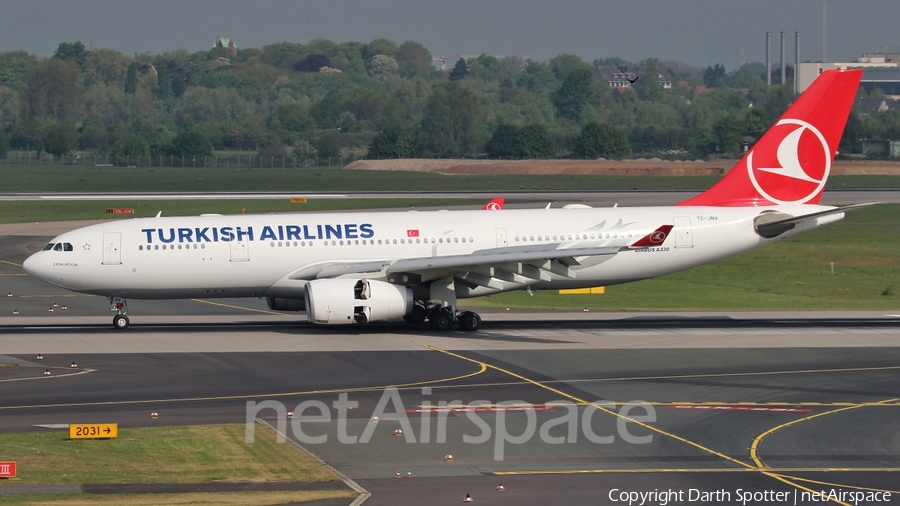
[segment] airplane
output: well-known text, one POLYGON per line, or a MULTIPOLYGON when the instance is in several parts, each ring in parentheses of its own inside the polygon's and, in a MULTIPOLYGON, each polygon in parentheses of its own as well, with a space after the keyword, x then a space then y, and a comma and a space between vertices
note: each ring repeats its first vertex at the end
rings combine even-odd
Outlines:
POLYGON ((505 202, 505 198, 501 197, 496 197, 490 201, 481 208, 483 210, 497 211, 502 210, 503 206, 505 202))
POLYGON ((710 189, 675 206, 591 208, 583 204, 488 213, 478 210, 431 211, 172 217, 152 217, 102 223, 64 233, 27 259, 23 266, 28 273, 55 286, 109 298, 115 329, 128 328, 127 299, 264 297, 272 311, 305 311, 311 323, 359 325, 401 317, 413 325, 427 322, 435 331, 480 329, 482 320, 476 312, 458 309, 457 300, 517 290, 562 289, 620 284, 659 276, 723 259, 844 218, 845 211, 874 203, 837 207, 819 205, 834 156, 863 71, 839 69, 824 71, 730 171, 710 189))

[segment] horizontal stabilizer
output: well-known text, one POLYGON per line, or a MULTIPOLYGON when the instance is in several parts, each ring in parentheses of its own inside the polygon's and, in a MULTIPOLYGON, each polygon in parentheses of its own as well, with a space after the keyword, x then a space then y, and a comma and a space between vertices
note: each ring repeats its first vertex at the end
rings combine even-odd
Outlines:
POLYGON ((850 210, 880 204, 880 202, 872 202, 870 203, 854 204, 814 213, 770 221, 760 221, 767 215, 764 214, 757 218, 755 226, 757 232, 761 237, 768 238, 772 238, 777 236, 794 228, 797 224, 829 215, 841 213, 850 210))

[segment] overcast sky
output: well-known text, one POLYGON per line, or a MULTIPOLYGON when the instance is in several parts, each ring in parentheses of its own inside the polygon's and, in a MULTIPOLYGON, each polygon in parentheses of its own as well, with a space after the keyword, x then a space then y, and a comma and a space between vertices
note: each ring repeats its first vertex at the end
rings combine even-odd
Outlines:
MULTIPOLYGON (((822 0, 364 0, 27 0, 0 0, 0 52, 23 49, 39 56, 51 56, 59 42, 80 40, 87 46, 112 48, 127 54, 164 51, 183 47, 191 52, 211 48, 217 36, 232 37, 240 49, 284 41, 305 43, 315 38, 364 42, 383 37, 399 43, 410 39, 421 43, 434 55, 487 54, 529 55, 535 60, 546 60, 559 53, 574 53, 589 61, 599 57, 620 56, 634 61, 651 56, 699 65, 722 63, 731 71, 740 64, 742 52, 746 61, 765 61, 765 31, 773 32, 772 63, 780 60, 780 31, 787 32, 787 61, 793 61, 793 32, 801 31, 801 61, 822 59, 822 0)), ((827 0, 827 48, 830 61, 848 61, 874 49, 900 50, 900 0, 827 0)))

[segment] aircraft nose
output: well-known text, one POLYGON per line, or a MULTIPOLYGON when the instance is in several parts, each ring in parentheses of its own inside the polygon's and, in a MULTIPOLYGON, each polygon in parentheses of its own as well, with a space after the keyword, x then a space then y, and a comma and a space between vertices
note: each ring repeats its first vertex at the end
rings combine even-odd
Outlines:
POLYGON ((22 266, 25 271, 29 274, 35 277, 42 279, 40 267, 41 263, 39 259, 37 258, 40 254, 40 252, 31 255, 24 261, 22 266))

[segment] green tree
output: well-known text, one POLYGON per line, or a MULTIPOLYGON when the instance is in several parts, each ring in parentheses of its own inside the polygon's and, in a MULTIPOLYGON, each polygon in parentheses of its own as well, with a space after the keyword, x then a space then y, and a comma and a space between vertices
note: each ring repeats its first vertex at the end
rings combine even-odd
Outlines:
POLYGON ((635 82, 633 86, 640 99, 651 101, 655 100, 663 94, 664 89, 658 78, 659 72, 656 66, 650 65, 645 71, 642 77, 635 82))
POLYGON ((71 152, 77 147, 76 133, 71 124, 64 122, 59 123, 53 123, 47 126, 44 136, 42 146, 43 151, 58 157, 71 152))
POLYGON ((370 159, 384 159, 413 158, 417 156, 417 152, 414 134, 398 120, 388 120, 384 129, 375 136, 369 145, 366 157, 370 159))
POLYGON ((592 62, 592 65, 597 67, 606 66, 629 66, 633 65, 633 63, 620 57, 609 57, 596 59, 592 62))
POLYGON ((476 78, 482 79, 485 81, 498 81, 503 72, 503 68, 499 60, 493 56, 485 54, 481 55, 469 61, 469 75, 476 78))
POLYGON ((57 59, 49 59, 33 67, 29 73, 29 84, 26 101, 29 113, 34 117, 58 121, 69 120, 78 121, 83 113, 84 107, 81 96, 80 73, 74 63, 57 59))
POLYGON ((385 38, 378 38, 364 45, 361 49, 361 55, 364 61, 367 63, 377 55, 382 54, 393 58, 396 56, 398 49, 397 45, 392 41, 385 38))
POLYGON ((485 146, 485 150, 489 157, 494 158, 509 158, 518 157, 518 148, 520 128, 510 124, 503 123, 497 127, 485 146))
POLYGON ((210 140, 200 132, 196 130, 185 130, 177 134, 172 141, 170 154, 177 156, 183 156, 187 159, 199 159, 212 155, 212 148, 210 140))
POLYGON ((611 125, 605 123, 589 122, 583 126, 575 143, 574 156, 580 158, 595 159, 601 157, 609 159, 620 159, 630 155, 631 148, 625 132, 611 125))
POLYGON ((556 109, 558 116, 573 120, 579 119, 585 106, 592 97, 592 77, 591 70, 586 64, 581 64, 574 67, 566 73, 561 86, 551 94, 551 99, 556 109))
POLYGON ((483 119, 481 105, 478 98, 472 90, 467 87, 453 83, 436 86, 429 97, 419 129, 419 147, 423 153, 430 156, 455 157, 473 154, 481 144, 483 119))
POLYGON ((159 62, 159 64, 155 66, 157 73, 157 96, 166 103, 170 102, 172 98, 171 84, 167 68, 168 66, 168 62, 159 62))
POLYGON ((536 159, 550 158, 555 155, 555 146, 553 138, 549 131, 544 125, 533 123, 520 128, 513 125, 505 124, 499 125, 485 146, 485 150, 490 157, 496 157, 536 159))
POLYGON ((74 63, 78 68, 83 70, 84 68, 89 51, 85 47, 79 40, 74 43, 68 43, 64 42, 59 44, 57 49, 54 54, 53 58, 74 63))
POLYGON ((424 46, 416 42, 411 41, 407 41, 399 46, 396 57, 399 68, 399 72, 403 77, 410 78, 427 74, 431 69, 432 62, 431 55, 424 46))
POLYGON ((37 63, 37 59, 32 55, 24 51, 15 51, 11 52, 0 53, 0 86, 6 86, 11 88, 20 89, 26 85, 30 69, 37 63))
POLYGON ((708 66, 703 75, 703 80, 706 87, 713 88, 722 87, 726 85, 726 74, 725 67, 717 63, 715 66, 708 66))
POLYGON ((127 72, 132 62, 131 58, 117 51, 109 49, 98 49, 88 53, 83 67, 86 78, 85 81, 97 82, 101 82, 109 86, 120 88, 124 86, 127 76, 127 72))
POLYGON ((148 156, 150 153, 150 146, 147 141, 139 137, 132 135, 125 139, 118 139, 113 145, 110 150, 111 154, 116 155, 133 157, 140 156, 148 156))
POLYGON ((451 71, 448 78, 452 81, 457 81, 465 78, 469 71, 467 62, 462 56, 456 63, 451 71))
POLYGON ((340 156, 341 150, 341 146, 339 134, 334 130, 327 130, 318 137, 315 142, 315 147, 319 157, 336 157, 340 156))
POLYGON ((533 159, 542 159, 554 157, 556 153, 554 140, 548 129, 542 124, 533 123, 524 126, 519 133, 519 153, 522 158, 533 159))
POLYGON ((735 153, 739 151, 740 145, 743 135, 743 123, 738 115, 734 113, 730 113, 721 117, 714 122, 712 126, 712 137, 718 152, 729 153, 735 153))
POLYGON ((539 94, 552 89, 555 84, 555 79, 551 70, 548 66, 542 63, 529 60, 526 65, 523 71, 517 78, 517 86, 524 88, 533 93, 539 94))
POLYGON ((0 133, 0 156, 6 156, 10 148, 8 139, 5 134, 0 133))
POLYGON ((568 73, 572 70, 579 67, 586 66, 582 59, 576 55, 564 53, 550 58, 549 65, 553 73, 557 80, 563 80, 568 73))
POLYGON ((132 95, 137 91, 138 86, 137 69, 139 64, 133 62, 128 68, 126 74, 126 78, 124 88, 125 93, 132 95))
POLYGON ((377 54, 369 62, 368 69, 369 75, 374 79, 380 81, 397 72, 398 68, 398 64, 394 58, 383 54, 377 54))

